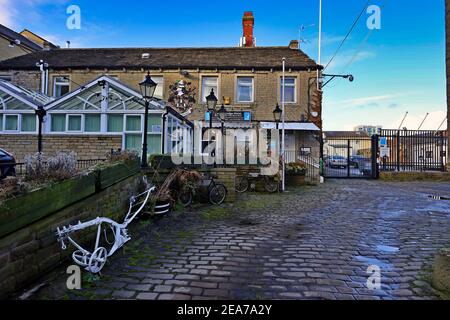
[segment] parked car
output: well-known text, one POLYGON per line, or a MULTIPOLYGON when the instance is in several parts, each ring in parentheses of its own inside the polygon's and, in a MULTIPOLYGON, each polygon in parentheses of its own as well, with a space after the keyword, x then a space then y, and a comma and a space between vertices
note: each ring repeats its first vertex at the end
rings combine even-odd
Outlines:
POLYGON ((1 180, 8 176, 14 176, 16 175, 15 168, 15 158, 9 153, 5 150, 0 148, 0 180, 1 180))
POLYGON ((347 166, 347 158, 346 158, 342 156, 329 156, 325 161, 327 166, 331 168, 346 168, 347 166))

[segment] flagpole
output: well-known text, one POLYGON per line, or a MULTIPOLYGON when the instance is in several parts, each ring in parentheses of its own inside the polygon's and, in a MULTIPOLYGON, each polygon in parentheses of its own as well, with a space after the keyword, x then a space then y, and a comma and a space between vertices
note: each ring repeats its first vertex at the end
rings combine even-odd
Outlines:
MULTIPOLYGON (((319 26, 318 45, 318 64, 321 65, 321 50, 322 32, 322 0, 319 0, 319 26)), ((317 82, 316 80, 317 86, 317 90, 320 90, 320 82, 319 80, 320 76, 319 69, 317 69, 317 82)))
POLYGON ((285 189, 285 68, 286 58, 283 57, 282 62, 282 92, 281 96, 282 102, 282 149, 281 153, 282 159, 282 190, 284 193, 285 189))

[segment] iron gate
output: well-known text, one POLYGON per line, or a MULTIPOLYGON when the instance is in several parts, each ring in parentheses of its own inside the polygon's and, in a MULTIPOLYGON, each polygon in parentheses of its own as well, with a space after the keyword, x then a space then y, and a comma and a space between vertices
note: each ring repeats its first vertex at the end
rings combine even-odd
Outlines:
POLYGON ((406 130, 393 130, 383 129, 380 134, 380 171, 445 171, 448 143, 447 131, 406 130))
POLYGON ((362 136, 360 137, 328 137, 323 140, 323 155, 322 172, 324 177, 329 178, 357 178, 374 179, 378 178, 377 158, 378 142, 377 137, 362 136))

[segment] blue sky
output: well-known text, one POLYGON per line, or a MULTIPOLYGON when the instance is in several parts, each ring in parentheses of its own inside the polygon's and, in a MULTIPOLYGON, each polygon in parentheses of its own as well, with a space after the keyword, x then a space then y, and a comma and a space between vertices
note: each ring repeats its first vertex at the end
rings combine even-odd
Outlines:
MULTIPOLYGON (((318 10, 318 0, 287 0, 269 1, 261 0, 193 1, 185 2, 161 1, 98 1, 82 0, 78 1, 58 0, 0 0, 0 22, 18 31, 27 28, 62 45, 69 39, 74 47, 109 47, 132 46, 165 47, 196 46, 236 46, 242 33, 241 19, 244 11, 254 10, 257 45, 287 45, 291 39, 298 39, 300 26, 315 24, 303 30, 301 37, 310 41, 302 44, 302 50, 317 60, 318 10), (67 30, 66 25, 66 8, 74 3, 81 8, 82 30, 67 30)), ((326 130, 350 130, 353 126, 361 124, 378 124, 392 128, 398 126, 406 111, 410 112, 405 125, 411 129, 416 129, 426 113, 431 113, 423 128, 435 130, 446 116, 444 0, 432 0, 433 4, 426 5, 420 0, 371 0, 370 4, 381 6, 381 30, 374 30, 368 38, 369 31, 365 23, 370 15, 364 14, 351 35, 333 62, 325 72, 332 73, 353 73, 356 81, 336 80, 324 88, 324 124, 326 130)), ((323 47, 322 64, 328 62, 356 17, 366 4, 366 0, 323 0, 323 47)))

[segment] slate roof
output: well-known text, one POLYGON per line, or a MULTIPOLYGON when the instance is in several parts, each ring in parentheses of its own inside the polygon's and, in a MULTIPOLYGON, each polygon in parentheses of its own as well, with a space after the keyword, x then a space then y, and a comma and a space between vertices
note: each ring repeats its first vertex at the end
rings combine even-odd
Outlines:
POLYGON ((325 131, 324 134, 326 138, 330 138, 345 139, 349 138, 351 139, 358 138, 365 139, 370 138, 370 136, 367 132, 357 131, 325 131))
POLYGON ((0 70, 15 69, 13 70, 36 69, 36 62, 43 59, 51 69, 83 69, 87 68, 94 69, 121 69, 160 68, 171 69, 176 68, 194 69, 198 68, 205 69, 231 69, 280 70, 282 65, 282 58, 286 57, 286 68, 294 70, 315 70, 322 67, 300 50, 287 47, 258 47, 252 48, 230 47, 214 47, 210 48, 88 48, 56 49, 32 53, 0 62, 0 70), (147 53, 151 56, 147 59, 141 58, 143 53, 147 53))
POLYGON ((24 36, 12 30, 1 24, 0 25, 0 35, 4 36, 10 40, 20 40, 21 44, 22 45, 32 50, 42 50, 42 47, 30 40, 24 36))

